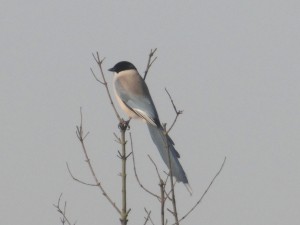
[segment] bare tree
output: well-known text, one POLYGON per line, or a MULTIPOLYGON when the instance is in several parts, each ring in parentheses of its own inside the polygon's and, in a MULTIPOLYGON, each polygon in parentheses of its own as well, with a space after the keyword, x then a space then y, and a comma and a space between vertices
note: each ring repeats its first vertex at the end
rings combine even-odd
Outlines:
MULTIPOLYGON (((154 165, 159 183, 158 189, 155 191, 151 190, 143 185, 139 177, 134 154, 133 139, 131 133, 129 133, 131 147, 131 151, 128 155, 126 147, 127 142, 126 137, 126 133, 129 129, 130 120, 125 120, 121 118, 115 106, 111 96, 102 66, 105 58, 101 59, 98 52, 92 56, 93 57, 98 67, 100 76, 97 76, 93 69, 90 69, 94 77, 99 84, 103 85, 106 90, 108 98, 119 124, 120 135, 114 134, 118 143, 121 145, 121 151, 118 152, 118 156, 121 160, 122 169, 121 174, 121 185, 122 194, 121 205, 118 206, 102 185, 100 180, 97 175, 90 160, 87 149, 85 145, 85 140, 89 133, 83 131, 83 116, 81 108, 80 111, 80 124, 76 128, 76 135, 81 145, 85 160, 93 177, 94 181, 93 183, 86 182, 74 176, 68 164, 67 167, 69 173, 72 179, 81 184, 93 187, 98 187, 101 193, 106 199, 108 203, 112 206, 119 216, 121 225, 126 225, 128 222, 128 216, 131 209, 128 209, 127 204, 127 185, 126 181, 127 173, 127 160, 131 155, 132 157, 134 172, 137 182, 143 190, 154 198, 158 200, 160 209, 160 225, 166 225, 169 221, 166 217, 165 211, 170 212, 174 220, 174 224, 178 225, 193 212, 205 196, 215 180, 221 172, 226 160, 226 156, 219 170, 213 178, 205 191, 202 195, 180 219, 178 215, 178 208, 176 202, 176 196, 175 189, 176 183, 173 177, 171 167, 169 146, 165 146, 168 152, 169 162, 169 172, 165 173, 158 170, 158 168, 152 158, 148 155, 149 159, 154 165), (166 208, 166 203, 171 202, 172 209, 166 208)), ((170 94, 166 88, 165 90, 175 112, 174 120, 168 129, 165 123, 163 125, 166 136, 174 126, 178 118, 183 112, 182 110, 178 110, 170 94)), ((65 202, 63 208, 60 203, 62 195, 59 196, 58 203, 53 205, 61 215, 60 223, 70 225, 72 224, 66 215, 66 209, 67 203, 65 202)), ((148 58, 146 68, 144 74, 144 80, 145 80, 151 67, 157 58, 155 55, 157 49, 151 49, 148 58)), ((155 224, 151 217, 153 211, 144 208, 146 214, 144 224, 150 223, 155 224)))

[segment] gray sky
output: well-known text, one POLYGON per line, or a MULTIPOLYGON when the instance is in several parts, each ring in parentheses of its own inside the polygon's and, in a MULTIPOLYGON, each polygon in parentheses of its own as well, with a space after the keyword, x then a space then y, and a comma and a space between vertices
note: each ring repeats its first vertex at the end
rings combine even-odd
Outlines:
MULTIPOLYGON (((119 224, 118 216, 98 190, 75 183, 70 177, 65 166, 67 161, 76 176, 88 182, 92 182, 92 178, 85 163, 81 149, 75 135, 75 127, 79 121, 79 108, 83 107, 85 130, 91 132, 86 143, 94 166, 105 187, 116 202, 120 205, 119 161, 116 156, 119 147, 114 141, 113 132, 117 132, 117 121, 110 106, 104 89, 91 77, 90 68, 98 69, 90 53, 97 51, 106 58, 104 66, 105 70, 121 60, 131 61, 143 74, 150 49, 158 47, 157 59, 148 76, 147 82, 162 121, 170 124, 174 116, 173 109, 164 90, 165 86, 170 91, 178 108, 185 110, 171 134, 181 155, 181 160, 195 194, 190 198, 183 185, 177 185, 179 212, 182 216, 200 197, 226 155, 227 162, 223 171, 200 206, 182 224, 252 224, 263 225, 295 224, 299 223, 300 180, 299 148, 300 144, 300 108, 299 103, 300 85, 300 30, 299 1, 256 0, 248 1, 98 1, 14 1, 3 0, 0 9, 0 100, 1 148, 0 167, 0 224, 59 224, 59 216, 52 205, 61 193, 68 202, 68 211, 70 219, 78 224, 119 224)), ((147 158, 147 153, 153 157, 161 169, 166 169, 151 140, 145 124, 134 120, 131 125, 138 169, 142 181, 152 189, 157 188, 157 180, 152 165, 147 158)), ((147 195, 138 187, 133 174, 131 160, 128 169, 129 206, 132 210, 129 217, 130 224, 143 224, 144 207, 152 211, 153 219, 159 224, 159 203, 147 195)), ((107 79, 111 88, 112 75, 107 72, 107 79)))

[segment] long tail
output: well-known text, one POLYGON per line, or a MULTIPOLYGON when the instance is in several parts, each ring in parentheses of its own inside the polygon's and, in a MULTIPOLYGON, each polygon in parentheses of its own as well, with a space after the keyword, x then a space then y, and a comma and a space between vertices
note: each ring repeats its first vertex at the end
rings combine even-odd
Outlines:
POLYGON ((180 156, 179 154, 174 147, 174 143, 170 137, 165 135, 162 127, 156 127, 150 124, 147 124, 152 139, 159 151, 161 156, 168 167, 169 169, 169 160, 167 148, 169 147, 170 151, 171 167, 173 176, 175 177, 178 182, 182 182, 186 185, 189 190, 190 188, 188 184, 188 180, 186 175, 178 159, 180 156))

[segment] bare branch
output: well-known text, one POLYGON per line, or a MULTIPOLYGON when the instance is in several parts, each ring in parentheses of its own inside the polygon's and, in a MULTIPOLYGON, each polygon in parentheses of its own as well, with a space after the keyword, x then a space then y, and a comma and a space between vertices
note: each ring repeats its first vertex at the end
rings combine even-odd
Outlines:
POLYGON ((113 133, 116 138, 116 140, 115 141, 120 144, 121 144, 121 140, 117 135, 116 133, 113 133))
POLYGON ((126 225, 128 221, 127 217, 129 212, 128 210, 127 212, 127 189, 126 176, 127 178, 126 169, 126 163, 127 159, 126 154, 126 144, 127 142, 125 138, 125 133, 127 129, 128 125, 128 122, 121 121, 119 124, 119 128, 121 133, 120 144, 122 148, 122 153, 120 154, 122 162, 122 170, 121 174, 122 182, 122 205, 121 216, 120 220, 122 225, 126 225))
POLYGON ((165 87, 165 90, 169 97, 172 104, 174 110, 176 114, 176 116, 172 124, 168 130, 167 129, 167 133, 169 133, 175 124, 177 120, 177 119, 179 116, 180 115, 183 113, 183 110, 177 110, 177 109, 171 96, 167 89, 165 87))
POLYGON ((145 219, 144 225, 146 225, 150 218, 151 212, 150 210, 147 214, 147 218, 146 216, 145 219))
POLYGON ((160 185, 160 191, 161 197, 160 195, 161 201, 161 225, 164 225, 165 223, 165 204, 166 200, 165 195, 165 184, 161 178, 160 182, 159 187, 160 185))
POLYGON ((78 179, 79 178, 74 177, 73 174, 72 174, 70 169, 68 163, 66 163, 67 168, 69 173, 73 180, 74 180, 82 184, 89 186, 99 186, 97 184, 93 184, 87 183, 78 179))
POLYGON ((172 187, 171 186, 172 201, 171 200, 173 207, 173 215, 175 219, 175 224, 178 225, 179 225, 179 221, 178 217, 177 208, 175 194, 173 179, 173 176, 170 176, 171 185, 172 187))
POLYGON ((151 195, 155 197, 159 200, 160 200, 160 197, 152 192, 146 188, 144 186, 140 181, 139 177, 138 176, 136 166, 134 153, 133 148, 133 144, 132 137, 131 133, 129 133, 130 137, 131 149, 133 162, 134 172, 136 179, 141 188, 145 191, 151 195))
MULTIPOLYGON (((148 211, 145 207, 144 209, 148 216, 146 217, 148 217, 148 221, 150 221, 152 225, 154 225, 154 224, 150 216, 151 212, 152 211, 148 211)), ((146 220, 145 223, 143 224, 146 224, 146 220)))
POLYGON ((148 155, 148 157, 153 164, 156 170, 159 180, 163 180, 162 179, 159 173, 158 168, 156 164, 153 159, 152 159, 150 155, 148 155))
POLYGON ((150 68, 157 58, 156 56, 153 60, 152 58, 154 55, 157 49, 156 47, 154 50, 152 48, 150 51, 147 64, 146 69, 144 73, 144 78, 142 79, 146 80, 146 77, 148 73, 150 68))
MULTIPOLYGON (((179 225, 179 223, 177 209, 175 194, 174 182, 172 170, 171 157, 170 149, 170 145, 168 141, 167 142, 165 146, 166 149, 168 154, 168 163, 170 178, 170 182, 172 198, 171 200, 173 208, 173 215, 175 220, 175 224, 178 225, 179 225)), ((164 135, 166 136, 166 140, 168 138, 165 126, 164 129, 164 135)))
MULTIPOLYGON (((59 197, 58 202, 57 204, 53 204, 53 205, 62 216, 62 218, 60 218, 62 224, 64 225, 66 222, 68 225, 72 225, 68 218, 66 216, 66 207, 67 203, 65 201, 64 206, 64 207, 65 208, 61 209, 60 202, 61 201, 62 193, 61 193, 59 197)), ((73 224, 75 225, 75 223, 73 224)))
POLYGON ((95 54, 91 54, 98 65, 100 72, 100 73, 102 77, 102 81, 96 76, 92 69, 91 70, 92 73, 95 79, 103 85, 105 86, 107 93, 108 96, 110 101, 111 106, 112 106, 115 113, 119 121, 121 122, 122 120, 118 112, 117 111, 115 106, 112 100, 112 98, 109 90, 107 81, 106 81, 102 66, 102 64, 105 58, 104 58, 101 60, 97 51, 95 56, 95 54))
POLYGON ((116 210, 120 215, 121 213, 121 211, 111 199, 106 192, 99 181, 94 170, 89 158, 84 142, 84 137, 87 135, 84 135, 82 124, 83 117, 82 115, 82 111, 80 108, 81 121, 79 126, 77 126, 77 130, 76 133, 79 140, 81 144, 84 155, 89 168, 95 181, 96 185, 97 186, 98 186, 102 193, 105 197, 116 210))
POLYGON ((105 85, 105 82, 101 81, 95 74, 92 68, 90 68, 91 72, 96 80, 97 81, 104 85, 105 85))
MULTIPOLYGON (((219 175, 223 169, 224 166, 226 161, 226 157, 225 157, 222 164, 220 168, 213 178, 208 186, 200 198, 192 208, 179 220, 179 222, 186 218, 201 202, 207 193, 210 189, 215 180, 219 175)), ((174 223, 173 225, 175 225, 174 223)))
MULTIPOLYGON (((172 201, 172 197, 170 197, 171 193, 172 193, 172 189, 168 192, 165 191, 166 198, 170 200, 171 201, 172 201)), ((176 186, 177 182, 177 180, 174 184, 174 188, 176 186)), ((170 176, 169 175, 169 177, 170 177, 170 176)))

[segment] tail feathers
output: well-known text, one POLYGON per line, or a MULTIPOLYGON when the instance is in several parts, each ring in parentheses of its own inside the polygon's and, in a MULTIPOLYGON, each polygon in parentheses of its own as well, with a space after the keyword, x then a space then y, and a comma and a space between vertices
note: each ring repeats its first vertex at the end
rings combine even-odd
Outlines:
POLYGON ((191 193, 191 189, 189 185, 188 184, 188 180, 186 175, 178 159, 180 156, 179 154, 174 147, 174 143, 170 137, 165 135, 162 127, 156 127, 150 124, 147 124, 149 129, 149 131, 153 141, 158 149, 163 160, 168 167, 169 169, 169 160, 167 147, 170 151, 170 157, 172 173, 178 182, 182 182, 186 185, 189 192, 191 193))
POLYGON ((185 186, 187 190, 190 194, 191 196, 193 192, 193 191, 191 187, 188 183, 185 183, 185 186))

